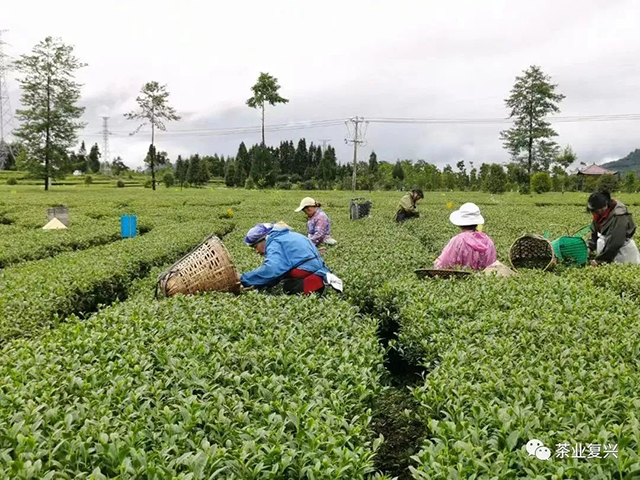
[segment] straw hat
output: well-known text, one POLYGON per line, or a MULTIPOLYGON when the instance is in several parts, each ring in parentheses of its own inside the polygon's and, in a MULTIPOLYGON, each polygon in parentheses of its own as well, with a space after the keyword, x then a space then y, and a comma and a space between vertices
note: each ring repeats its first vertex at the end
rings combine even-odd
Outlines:
POLYGON ((301 200, 300 206, 295 210, 295 212, 299 212, 303 210, 305 208, 311 206, 316 206, 316 202, 313 198, 309 197, 306 197, 301 200))
POLYGON ((479 207, 475 204, 470 202, 464 204, 457 210, 451 213, 450 218, 451 223, 457 226, 463 226, 480 225, 484 224, 484 219, 480 213, 479 207))

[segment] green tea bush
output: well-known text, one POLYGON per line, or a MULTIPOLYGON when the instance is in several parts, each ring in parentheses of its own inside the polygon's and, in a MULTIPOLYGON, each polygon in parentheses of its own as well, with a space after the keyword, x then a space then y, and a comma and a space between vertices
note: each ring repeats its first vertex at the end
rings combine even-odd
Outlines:
POLYGON ((124 180, 118 179, 116 183, 116 187, 119 188, 124 188, 125 186, 124 180))
POLYGON ((362 479, 374 471, 373 458, 381 440, 375 440, 368 430, 371 414, 369 405, 380 390, 382 353, 377 343, 375 322, 356 315, 350 305, 337 299, 269 297, 253 292, 245 296, 211 295, 190 298, 180 297, 157 303, 142 297, 107 309, 85 321, 73 320, 36 340, 16 341, 4 347, 0 359, 0 475, 4 478, 36 477, 42 478, 87 476, 90 472, 93 478, 133 477, 148 478, 291 478, 362 479))
MULTIPOLYGON (((584 282, 583 270, 565 277, 544 273, 527 273, 511 279, 481 278, 461 282, 436 280, 414 287, 400 313, 401 332, 398 341, 405 354, 431 371, 413 393, 420 405, 417 415, 428 428, 428 434, 412 468, 413 478, 449 478, 453 468, 461 478, 480 477, 512 478, 522 471, 529 478, 551 478, 570 470, 572 478, 614 478, 631 478, 640 467, 637 407, 640 403, 640 375, 636 370, 637 354, 633 339, 640 330, 635 320, 640 314, 640 307, 634 299, 622 299, 617 295, 603 295, 599 287, 584 282), (523 447, 532 437, 555 449, 557 443, 619 445, 619 458, 588 461, 577 459, 555 459, 546 463, 526 454, 523 447)), ((607 275, 604 267, 597 275, 607 275)))
MULTIPOLYGON (((549 231, 551 239, 577 231, 592 220, 584 209, 587 194, 549 192, 542 197, 472 192, 429 192, 419 206, 421 217, 399 225, 392 220, 401 192, 375 192, 364 194, 373 201, 372 218, 349 221, 348 208, 352 192, 321 192, 317 194, 332 222, 332 233, 338 244, 323 255, 329 267, 346 282, 341 298, 330 292, 323 298, 283 297, 278 289, 235 297, 211 294, 156 302, 151 297, 157 273, 225 222, 218 219, 232 206, 236 228, 223 238, 240 272, 257 267, 264 260, 242 242, 246 231, 257 222, 282 220, 306 234, 306 216, 294 212, 302 192, 192 189, 124 190, 117 197, 93 187, 84 189, 82 198, 62 188, 43 196, 29 192, 1 197, 1 209, 14 224, 0 226, 0 251, 24 239, 43 223, 43 209, 55 203, 71 206, 72 222, 85 232, 58 232, 61 246, 73 236, 90 241, 91 224, 114 224, 120 214, 135 213, 151 232, 142 237, 0 270, 0 459, 0 478, 138 477, 143 478, 314 478, 370 478, 387 471, 369 420, 376 403, 384 359, 375 333, 390 334, 389 346, 408 363, 424 368, 410 389, 398 388, 394 394, 412 396, 402 418, 423 427, 405 455, 412 469, 403 473, 414 478, 636 478, 639 469, 637 412, 640 407, 637 340, 640 290, 635 265, 561 270, 551 273, 521 271, 512 280, 478 276, 461 280, 418 280, 413 269, 430 267, 450 238, 460 231, 447 220, 452 209, 470 200, 479 205, 486 220, 484 231, 494 240, 500 260, 506 263, 510 244, 524 233, 549 231), (522 450, 532 437, 555 449, 555 443, 618 443, 619 459, 535 459, 522 450), (109 307, 99 306, 125 296, 129 299, 109 307), (70 314, 96 311, 82 320, 70 314), (2 243, 6 234, 16 241, 2 243)), ((635 215, 640 214, 640 195, 619 195, 635 215)), ((395 448, 395 437, 384 432, 386 448, 395 448)))
POLYGON ((0 236, 0 268, 26 261, 37 260, 56 255, 62 252, 73 250, 82 250, 87 248, 112 242, 120 238, 116 219, 110 220, 85 222, 74 220, 73 229, 51 232, 52 231, 15 229, 0 236))
POLYGON ((14 186, 12 185, 17 185, 17 179, 14 177, 10 177, 6 180, 6 184, 9 185, 14 186))
POLYGON ((144 275, 151 267, 177 258, 195 246, 208 234, 215 230, 220 235, 233 229, 233 224, 220 221, 216 224, 204 224, 200 222, 182 223, 179 229, 172 225, 160 227, 143 236, 77 252, 64 253, 52 258, 0 270, 0 343, 14 337, 32 335, 41 329, 57 323, 70 314, 81 314, 95 308, 100 304, 108 303, 125 296, 132 279, 144 275))

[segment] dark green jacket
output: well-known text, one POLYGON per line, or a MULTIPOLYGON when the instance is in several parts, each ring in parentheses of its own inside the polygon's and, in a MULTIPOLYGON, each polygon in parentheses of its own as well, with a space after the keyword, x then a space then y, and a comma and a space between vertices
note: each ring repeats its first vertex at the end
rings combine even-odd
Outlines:
POLYGON ((594 221, 591 225, 592 236, 588 246, 592 250, 596 250, 598 236, 598 232, 605 237, 605 244, 603 250, 595 259, 600 262, 612 262, 618 253, 620 249, 626 242, 630 238, 635 234, 636 227, 631 214, 626 206, 621 201, 617 201, 616 206, 599 231, 598 231, 594 221))

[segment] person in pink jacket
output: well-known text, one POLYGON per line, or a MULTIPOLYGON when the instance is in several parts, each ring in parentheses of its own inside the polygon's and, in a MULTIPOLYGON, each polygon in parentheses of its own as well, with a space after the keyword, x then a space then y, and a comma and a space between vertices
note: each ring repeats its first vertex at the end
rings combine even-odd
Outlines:
POLYGON ((442 269, 449 269, 455 267, 466 267, 476 270, 483 270, 497 260, 497 254, 493 241, 484 233, 478 230, 478 225, 484 225, 484 220, 478 206, 473 203, 466 203, 450 215, 450 222, 461 228, 462 232, 451 239, 434 263, 435 268, 442 269))

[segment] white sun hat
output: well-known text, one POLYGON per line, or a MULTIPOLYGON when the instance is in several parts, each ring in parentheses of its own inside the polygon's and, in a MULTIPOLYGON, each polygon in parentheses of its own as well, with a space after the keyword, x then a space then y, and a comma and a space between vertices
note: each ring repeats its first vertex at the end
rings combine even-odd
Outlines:
POLYGON ((295 212, 299 212, 303 210, 305 208, 311 206, 316 206, 316 202, 313 198, 309 197, 306 197, 301 200, 300 206, 295 210, 295 212))
POLYGON ((469 202, 464 204, 457 210, 451 213, 450 218, 451 223, 457 226, 484 225, 484 220, 477 205, 469 202))

